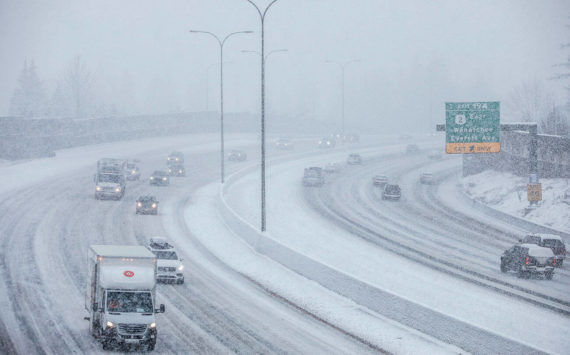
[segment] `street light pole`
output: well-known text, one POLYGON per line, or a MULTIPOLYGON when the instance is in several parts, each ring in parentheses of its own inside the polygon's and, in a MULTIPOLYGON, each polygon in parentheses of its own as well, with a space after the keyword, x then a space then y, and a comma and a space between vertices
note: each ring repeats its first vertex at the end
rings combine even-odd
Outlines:
POLYGON ((277 0, 271 1, 263 11, 251 0, 245 0, 248 2, 256 9, 260 17, 261 23, 261 230, 263 233, 266 229, 266 191, 265 184, 266 186, 265 161, 265 64, 264 41, 264 23, 266 14, 270 8, 277 0))
POLYGON ((221 183, 223 184, 225 180, 225 166, 224 162, 225 158, 224 147, 224 116, 223 93, 223 48, 225 43, 228 38, 234 35, 242 33, 243 34, 253 33, 253 31, 239 31, 231 33, 222 39, 213 33, 212 32, 195 30, 190 30, 190 33, 200 33, 209 35, 216 39, 220 47, 220 124, 221 156, 221 183))
POLYGON ((341 69, 342 78, 341 79, 341 84, 342 98, 341 103, 342 107, 341 126, 341 133, 344 140, 345 134, 345 69, 349 64, 357 62, 361 62, 360 61, 359 59, 354 59, 343 63, 327 60, 324 62, 327 63, 338 64, 341 69))

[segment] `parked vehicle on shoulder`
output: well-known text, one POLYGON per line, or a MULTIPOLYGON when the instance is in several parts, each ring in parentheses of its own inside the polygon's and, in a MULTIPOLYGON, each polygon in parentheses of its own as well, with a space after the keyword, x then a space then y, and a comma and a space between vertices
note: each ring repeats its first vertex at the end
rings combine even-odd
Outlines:
POLYGON ((127 160, 126 170, 126 174, 127 180, 140 180, 140 170, 138 166, 137 165, 138 160, 129 160, 128 162, 127 160))
POLYGON ((432 173, 422 173, 420 176, 420 183, 423 184, 434 184, 434 178, 432 173))
POLYGON ((231 161, 244 161, 247 159, 247 155, 245 151, 241 150, 233 149, 228 155, 228 160, 231 161))
POLYGON ((149 181, 150 185, 163 186, 168 186, 169 184, 169 176, 167 172, 161 170, 157 170, 153 172, 154 173, 150 176, 149 181))
POLYGON ((416 154, 420 152, 418 145, 414 144, 408 144, 406 148, 406 154, 416 154))
POLYGON ((388 177, 384 175, 376 175, 372 178, 372 182, 374 186, 383 187, 388 183, 388 177))
POLYGON ((85 297, 85 307, 90 316, 85 318, 90 321, 89 330, 92 336, 102 344, 104 350, 129 348, 135 347, 150 351, 154 350, 157 339, 157 322, 155 314, 164 313, 165 309, 164 303, 156 309, 156 278, 157 272, 155 255, 143 246, 99 245, 91 245, 88 252, 87 278, 87 293, 85 297))
POLYGON ((302 181, 304 186, 315 186, 319 187, 325 184, 325 180, 323 172, 323 169, 319 167, 310 167, 304 169, 304 173, 302 181))
POLYGON ((183 153, 178 151, 175 151, 171 153, 170 154, 167 158, 167 164, 168 166, 175 165, 180 165, 184 164, 184 155, 183 153))
POLYGON ((562 266, 567 253, 564 241, 562 239, 559 235, 551 234, 536 233, 532 233, 525 236, 523 239, 519 240, 520 243, 529 244, 534 244, 551 249, 555 257, 556 265, 554 266, 562 266))
POLYGON ((156 275, 157 281, 168 282, 172 282, 178 284, 184 284, 184 267, 182 263, 183 259, 180 259, 173 245, 168 242, 164 237, 152 237, 147 248, 157 257, 157 273, 156 275))
POLYGON ((323 169, 324 172, 330 174, 338 173, 340 172, 340 168, 339 164, 332 162, 326 164, 323 169))
POLYGON ((500 270, 504 273, 510 271, 516 272, 518 277, 525 278, 529 278, 533 275, 542 275, 547 279, 552 279, 554 272, 554 266, 556 263, 555 257, 551 249, 539 246, 535 244, 518 244, 505 251, 501 257, 500 266, 500 270))
POLYGON ((136 214, 148 214, 157 215, 158 211, 158 205, 159 203, 155 196, 149 195, 144 195, 139 197, 136 201, 136 214))
POLYGON ((168 174, 169 176, 180 177, 184 177, 185 175, 185 169, 183 165, 171 165, 168 169, 168 174))
POLYGON ((286 150, 290 150, 294 149, 294 147, 293 143, 290 139, 281 137, 283 138, 276 139, 275 146, 277 149, 286 150))
POLYGON ((350 165, 361 165, 362 163, 362 159, 360 155, 361 154, 352 153, 351 155, 350 153, 347 159, 347 164, 350 165))
POLYGON ((386 184, 384 187, 382 194, 382 199, 385 200, 399 200, 401 197, 401 190, 399 185, 395 184, 386 184))

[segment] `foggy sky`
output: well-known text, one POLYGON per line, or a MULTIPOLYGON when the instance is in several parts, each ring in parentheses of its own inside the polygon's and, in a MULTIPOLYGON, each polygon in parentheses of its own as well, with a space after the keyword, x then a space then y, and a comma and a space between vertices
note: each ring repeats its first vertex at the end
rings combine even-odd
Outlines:
MULTIPOLYGON (((558 72, 552 65, 564 62, 569 52, 560 49, 560 44, 570 42, 570 2, 561 0, 540 1, 414 1, 344 0, 279 0, 269 11, 266 21, 266 51, 288 49, 288 53, 275 53, 267 61, 267 111, 273 119, 285 120, 289 117, 313 117, 339 124, 341 103, 341 70, 336 64, 325 64, 326 60, 341 62, 360 59, 346 67, 345 98, 347 127, 362 127, 425 130, 444 120, 444 101, 506 101, 514 87, 526 80, 547 79, 558 72)), ((0 0, 0 115, 8 115, 10 98, 25 60, 33 60, 50 95, 65 67, 79 55, 92 72, 100 99, 106 103, 124 107, 132 113, 150 113, 217 110, 219 105, 219 45, 209 36, 189 33, 190 29, 210 31, 222 36, 235 31, 254 30, 254 34, 234 36, 228 40, 224 51, 225 111, 259 113, 260 68, 259 55, 240 52, 244 50, 260 50, 260 19, 254 8, 244 0, 188 0, 184 1, 102 0, 76 1, 0 0)), ((564 83, 550 80, 544 82, 560 104, 565 100, 564 83)), ((503 103, 502 120, 518 121, 508 110, 503 103)), ((269 0, 256 0, 261 7, 269 0)))

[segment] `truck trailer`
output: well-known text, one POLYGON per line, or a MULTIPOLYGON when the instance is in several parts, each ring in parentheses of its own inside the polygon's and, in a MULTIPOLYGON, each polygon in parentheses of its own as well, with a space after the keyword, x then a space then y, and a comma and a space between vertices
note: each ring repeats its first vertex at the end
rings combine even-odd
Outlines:
POLYGON ((156 283, 157 265, 156 256, 143 246, 91 245, 88 252, 88 281, 85 299, 85 307, 91 316, 84 318, 90 321, 90 331, 93 337, 101 342, 104 350, 132 347, 143 348, 150 351, 154 350, 157 338, 156 313, 164 313, 166 307, 162 304, 156 309, 156 283))
POLYGON ((96 174, 94 175, 95 189, 95 199, 111 198, 119 200, 124 196, 126 186, 127 174, 126 176, 127 166, 127 160, 107 158, 98 160, 96 174))

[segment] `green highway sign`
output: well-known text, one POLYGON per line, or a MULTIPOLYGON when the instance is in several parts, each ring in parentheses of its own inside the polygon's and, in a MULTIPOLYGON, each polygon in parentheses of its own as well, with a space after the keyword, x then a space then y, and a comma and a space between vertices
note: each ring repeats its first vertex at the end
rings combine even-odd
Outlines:
POLYGON ((500 102, 464 102, 462 103, 445 103, 446 109, 446 152, 451 154, 472 153, 487 153, 500 152, 500 102))

